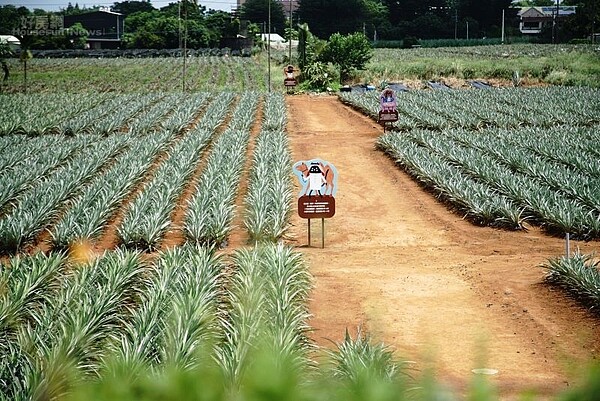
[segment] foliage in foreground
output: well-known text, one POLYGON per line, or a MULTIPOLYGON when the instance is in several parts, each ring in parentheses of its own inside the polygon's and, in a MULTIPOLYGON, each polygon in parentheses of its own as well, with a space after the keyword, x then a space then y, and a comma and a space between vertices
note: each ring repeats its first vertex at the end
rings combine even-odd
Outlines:
MULTIPOLYGON (((292 400, 299 401, 310 400, 381 401, 404 400, 454 400, 459 398, 450 393, 429 378, 416 381, 407 380, 407 376, 401 375, 393 379, 379 375, 374 375, 366 368, 354 378, 332 376, 328 370, 319 369, 308 375, 270 353, 263 351, 252 354, 253 366, 246 373, 237 388, 228 388, 223 375, 214 362, 207 359, 206 363, 195 369, 188 371, 168 369, 161 373, 145 370, 140 376, 133 378, 127 375, 106 377, 98 381, 87 381, 76 386, 71 394, 63 399, 70 401, 90 401, 135 400, 139 401, 170 400, 185 401, 200 400, 204 401, 231 400, 292 400)), ((554 398, 561 401, 593 400, 600 390, 600 366, 590 366, 581 384, 554 398)), ((465 399, 476 401, 498 400, 493 388, 483 376, 475 376, 465 399)), ((529 395, 527 399, 534 400, 535 396, 529 395)))

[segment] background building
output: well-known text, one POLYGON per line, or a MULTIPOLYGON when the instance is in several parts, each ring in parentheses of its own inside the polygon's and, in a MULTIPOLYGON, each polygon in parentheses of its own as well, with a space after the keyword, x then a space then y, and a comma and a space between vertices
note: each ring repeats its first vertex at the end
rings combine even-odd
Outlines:
POLYGON ((90 48, 96 49, 109 48, 117 48, 120 46, 124 30, 124 23, 125 15, 111 11, 107 9, 99 9, 101 10, 74 15, 69 15, 64 17, 64 26, 69 27, 76 23, 80 23, 87 31, 88 43, 90 48))
POLYGON ((576 13, 576 9, 575 6, 559 6, 557 15, 557 7, 553 6, 548 6, 546 7, 529 7, 523 8, 519 11, 520 23, 520 31, 524 34, 539 34, 545 26, 551 26, 556 18, 562 20, 576 13))

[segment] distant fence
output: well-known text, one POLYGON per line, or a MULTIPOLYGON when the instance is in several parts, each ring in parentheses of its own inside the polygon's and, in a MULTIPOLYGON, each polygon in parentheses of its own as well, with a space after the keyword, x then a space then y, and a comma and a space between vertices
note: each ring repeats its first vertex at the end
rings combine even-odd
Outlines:
MULTIPOLYGON (((184 54, 182 49, 88 49, 84 50, 76 49, 68 50, 31 50, 32 54, 34 58, 141 58, 164 57, 180 57, 184 54)), ((203 49, 187 49, 187 56, 236 56, 247 57, 251 56, 251 48, 240 49, 220 48, 205 48, 203 49)), ((19 51, 15 56, 19 57, 19 51)))
MULTIPOLYGON (((428 48, 445 47, 454 47, 477 46, 494 45, 501 44, 502 42, 501 38, 482 38, 480 39, 441 39, 415 40, 415 43, 420 47, 428 48)), ((416 46, 404 46, 404 41, 400 40, 379 40, 372 43, 374 48, 393 48, 414 47, 416 46)), ((505 43, 529 43, 536 42, 534 38, 526 37, 511 37, 505 39, 505 43)))

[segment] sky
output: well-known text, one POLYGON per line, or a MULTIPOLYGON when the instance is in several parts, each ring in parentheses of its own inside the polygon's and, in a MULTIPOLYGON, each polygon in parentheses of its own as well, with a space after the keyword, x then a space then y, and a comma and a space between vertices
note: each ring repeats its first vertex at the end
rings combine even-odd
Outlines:
MULTIPOLYGON (((69 1, 74 5, 77 3, 81 7, 103 6, 108 7, 114 4, 117 0, 34 0, 0 0, 0 6, 11 4, 18 7, 23 6, 27 7, 30 9, 38 8, 50 11, 58 11, 67 7, 69 1)), ((231 11, 236 5, 236 0, 199 0, 199 3, 209 9, 231 11)), ((160 8, 172 2, 176 2, 176 0, 151 0, 151 2, 155 8, 160 8)))

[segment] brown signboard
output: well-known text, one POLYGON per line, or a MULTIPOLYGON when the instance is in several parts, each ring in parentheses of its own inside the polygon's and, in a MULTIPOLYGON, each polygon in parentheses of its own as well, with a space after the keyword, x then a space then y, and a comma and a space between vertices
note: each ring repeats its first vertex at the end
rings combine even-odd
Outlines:
POLYGON ((305 195, 298 198, 298 212, 300 217, 306 219, 329 218, 333 217, 335 214, 335 197, 328 195, 305 195))

